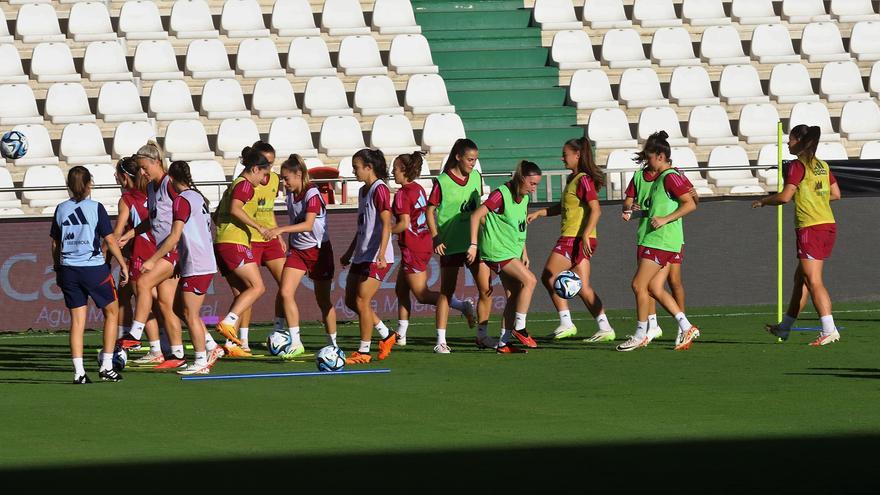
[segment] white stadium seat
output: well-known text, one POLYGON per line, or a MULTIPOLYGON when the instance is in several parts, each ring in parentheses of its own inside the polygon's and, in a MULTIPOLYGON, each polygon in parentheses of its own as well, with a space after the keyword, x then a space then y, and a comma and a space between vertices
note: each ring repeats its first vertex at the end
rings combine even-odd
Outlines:
POLYGON ((850 40, 850 53, 860 61, 871 61, 880 60, 880 22, 872 21, 864 21, 858 23, 853 26, 850 40))
POLYGON ((360 125, 357 119, 352 116, 333 116, 325 119, 322 125, 320 133, 320 141, 319 145, 320 151, 331 157, 349 156, 366 147, 360 125))
POLYGON ((97 116, 106 122, 117 122, 147 120, 148 116, 143 110, 138 88, 130 81, 113 81, 102 84, 97 101, 97 116))
POLYGON ((880 108, 875 101, 871 100, 848 101, 843 108, 840 121, 840 130, 842 135, 851 141, 859 141, 880 140, 880 108))
POLYGON ((197 119, 198 115, 194 108, 191 94, 188 86, 184 81, 176 80, 161 80, 155 82, 150 92, 148 108, 150 114, 158 120, 197 119))
POLYGON ((605 71, 601 69, 582 69, 574 72, 569 88, 569 100, 579 109, 608 108, 617 108, 619 104, 612 94, 610 83, 607 75, 605 71))
POLYGON ((880 141, 873 141, 865 143, 862 147, 859 158, 863 160, 880 160, 880 141))
POLYGON ((192 160, 190 164, 191 177, 199 190, 211 204, 211 209, 215 208, 219 203, 227 186, 208 185, 207 183, 220 182, 226 182, 226 178, 223 166, 215 160, 192 160))
POLYGON ((219 119, 250 118, 251 113, 246 107, 242 89, 237 79, 212 79, 207 81, 202 91, 200 113, 212 120, 219 119))
POLYGON ((25 4, 20 7, 17 14, 15 29, 15 37, 26 43, 57 42, 64 42, 65 36, 61 31, 56 11, 51 4, 25 4))
POLYGON ((14 43, 14 38, 9 31, 6 16, 4 11, 0 10, 0 43, 14 43))
POLYGON ((134 73, 139 77, 144 80, 183 79, 184 75, 179 69, 174 49, 169 40, 144 40, 139 43, 135 51, 133 65, 134 73))
POLYGON ((127 121, 119 124, 114 132, 112 148, 113 158, 118 159, 123 157, 132 155, 149 140, 156 140, 156 133, 153 125, 146 121, 137 121, 135 122, 127 121))
POLYGON ((551 58, 554 64, 562 70, 574 70, 588 68, 599 68, 600 64, 595 58, 591 40, 585 31, 579 29, 577 30, 565 30, 557 32, 553 38, 551 50, 551 58))
POLYGON ((839 141, 840 135, 834 132, 827 107, 822 102, 814 102, 810 103, 798 103, 793 106, 790 113, 789 122, 789 130, 795 126, 800 124, 804 124, 812 126, 819 126, 821 129, 821 141, 839 141))
MULTIPOLYGON (((695 154, 690 148, 685 146, 681 147, 672 146, 671 151, 671 158, 677 168, 699 168, 699 164, 695 154)), ((685 175, 690 181, 695 188, 705 188, 709 186, 708 182, 702 175, 700 171, 684 171, 685 175)))
POLYGON ((256 0, 226 0, 222 8, 220 24, 221 30, 227 37, 234 38, 263 37, 268 37, 270 33, 266 27, 264 22, 260 5, 256 0))
POLYGON ((616 108, 600 108, 591 112, 587 126, 587 134, 590 139, 595 142, 596 148, 620 148, 635 147, 637 142, 632 136, 626 114, 623 110, 616 108))
MULTIPOLYGON (((46 166, 36 166, 26 169, 22 183, 22 187, 29 188, 66 187, 66 182, 65 175, 59 166, 48 165, 46 166)), ((70 198, 67 192, 64 188, 59 190, 44 190, 22 191, 22 199, 27 202, 29 206, 35 208, 54 207, 70 198)))
MULTIPOLYGON (((22 206, 21 202, 17 197, 15 192, 5 192, 0 194, 0 215, 8 216, 12 214, 9 210, 10 209, 20 208, 22 206)), ((14 185, 10 172, 4 167, 0 167, 0 188, 12 188, 14 185)))
POLYGON ((9 43, 2 43, 0 46, 0 58, 3 62, 0 66, 0 84, 23 83, 28 83, 28 75, 24 73, 23 67, 18 49, 15 44, 9 43))
POLYGON ((781 24, 763 24, 756 27, 752 35, 751 46, 751 54, 752 58, 763 64, 794 63, 800 61, 800 56, 794 51, 789 31, 787 27, 781 24))
POLYGON ((230 118, 222 121, 218 129, 216 147, 217 154, 221 156, 225 159, 232 159, 240 156, 244 147, 249 146, 253 143, 260 140, 259 131, 255 122, 249 118, 230 118))
POLYGON ((421 32, 421 28, 416 22, 413 10, 413 6, 409 0, 377 0, 374 4, 372 16, 372 27, 382 35, 389 34, 413 34, 421 32))
POLYGON ((48 88, 45 104, 45 116, 54 124, 63 124, 96 121, 95 116, 91 113, 85 88, 80 83, 56 83, 48 88))
POLYGON ((311 6, 309 0, 276 0, 272 12, 270 24, 272 29, 277 35, 287 37, 310 36, 320 36, 320 30, 316 26, 311 6))
POLYGON ((43 118, 38 111, 35 97, 30 87, 26 84, 5 84, 0 86, 0 106, 3 110, 0 114, 0 126, 23 124, 43 124, 43 118))
POLYGON ((269 38, 249 38, 241 41, 238 47, 236 58, 236 72, 246 78, 284 77, 286 72, 281 65, 279 55, 275 44, 273 40, 269 38))
MULTIPOLYGON (((363 115, 403 114, 404 110, 398 100, 393 81, 388 76, 382 75, 377 76, 364 76, 359 79, 356 85, 354 95, 354 110, 363 115)), ((413 84, 411 78, 409 84, 413 84)))
POLYGON ((269 78, 259 79, 256 83, 253 91, 252 104, 252 110, 260 118, 294 117, 302 115, 302 111, 298 108, 293 88, 289 80, 283 77, 277 78, 269 78))
POLYGON ((162 24, 158 8, 153 0, 132 0, 124 2, 119 15, 118 32, 119 36, 131 40, 150 40, 167 39, 168 35, 162 24))
POLYGON ((658 76, 654 70, 650 68, 631 68, 625 70, 621 76, 619 88, 619 100, 629 108, 638 108, 650 106, 664 106, 669 104, 669 101, 663 97, 658 76))
POLYGON ((816 157, 822 160, 846 160, 849 158, 846 149, 841 142, 820 142, 817 148, 816 157))
POLYGON ((730 195, 762 195, 767 192, 759 185, 739 185, 731 187, 728 193, 730 195))
POLYGON ((640 150, 634 148, 630 149, 616 149, 611 151, 607 157, 606 166, 606 171, 610 176, 610 189, 623 192, 634 174, 633 172, 617 172, 616 169, 631 169, 639 166, 633 160, 635 156, 640 150))
POLYGON ((288 70, 298 77, 331 76, 335 76, 337 72, 331 62, 328 48, 325 41, 319 36, 311 37, 298 37, 293 39, 289 47, 287 66, 288 70))
POLYGON ((702 105, 697 106, 692 109, 688 119, 688 136, 692 142, 699 146, 734 145, 738 143, 738 139, 732 133, 729 120, 725 108, 719 105, 702 105))
POLYGON ((576 18, 572 0, 536 0, 534 5, 533 16, 534 21, 544 30, 578 29, 582 27, 582 23, 576 18))
POLYGON ((58 165, 58 159, 54 153, 49 133, 47 129, 41 124, 22 124, 14 127, 13 129, 22 133, 28 138, 28 152, 24 157, 13 160, 13 165, 18 166, 53 165, 58 165))
POLYGON ((667 131, 669 144, 673 146, 688 146, 688 140, 682 133, 677 114, 673 108, 668 106, 661 106, 659 107, 646 107, 641 112, 638 123, 638 138, 640 142, 645 142, 648 137, 653 133, 662 130, 667 131))
POLYGON ((210 149, 206 132, 200 120, 174 120, 168 124, 165 135, 164 146, 169 159, 173 161, 178 160, 208 160, 213 159, 214 153, 210 149))
POLYGON ((719 97, 729 105, 741 105, 751 103, 760 103, 769 102, 769 97, 764 94, 761 84, 760 77, 756 69, 750 65, 729 65, 724 68, 722 73, 719 85, 719 97))
POLYGON ((844 49, 843 43, 840 32, 836 24, 832 22, 820 22, 807 24, 802 34, 800 51, 805 59, 812 63, 817 63, 835 61, 843 61, 850 60, 850 55, 844 49))
POLYGON ((83 62, 83 73, 92 81, 102 81, 131 80, 133 76, 127 65, 125 51, 122 45, 117 41, 98 41, 87 44, 83 62))
POLYGON ((872 93, 874 97, 880 97, 880 61, 877 61, 872 67, 869 80, 869 88, 872 93))
POLYGON ((370 146, 374 148, 378 148, 382 150, 388 160, 393 160, 393 157, 400 154, 411 153, 420 150, 420 146, 416 144, 412 126, 409 119, 403 115, 381 115, 376 118, 373 124, 370 141, 370 146))
POLYGON ((622 0, 585 0, 583 10, 583 22, 593 29, 622 28, 630 27, 633 23, 627 16, 625 12, 622 0))
POLYGON ((831 0, 830 11, 833 16, 840 22, 856 22, 868 20, 880 20, 880 16, 874 11, 871 0, 831 0))
POLYGON ((826 22, 831 20, 831 16, 827 14, 823 0, 782 0, 782 15, 784 19, 793 24, 803 24, 813 22, 826 22))
POLYGON ((709 76, 705 69, 701 66, 684 66, 678 67, 674 70, 670 80, 669 91, 669 99, 673 102, 680 106, 715 105, 720 104, 720 99, 713 92, 709 76))
POLYGON ((683 0, 682 7, 682 17, 689 25, 696 26, 727 25, 731 23, 730 17, 725 14, 722 2, 721 0, 683 0))
POLYGON ((82 79, 75 68, 72 54, 70 48, 64 42, 46 42, 35 46, 31 60, 31 76, 41 83, 50 82, 77 82, 82 79))
POLYGON ((378 45, 375 39, 370 36, 347 36, 341 41, 338 56, 338 68, 348 76, 374 75, 387 74, 388 70, 383 63, 379 51, 378 45))
POLYGON ((733 145, 728 146, 719 146, 712 149, 709 156, 707 167, 707 178, 718 187, 731 187, 740 186, 759 185, 759 180, 751 174, 750 170, 717 170, 712 168, 727 166, 741 166, 746 167, 750 165, 746 150, 739 146, 733 145))
POLYGON ((776 143, 778 138, 777 126, 780 119, 779 113, 773 104, 765 103, 754 103, 744 105, 741 110, 739 116, 739 136, 749 144, 776 143))
POLYGON ((781 19, 775 14, 771 0, 733 0, 731 7, 732 19, 740 24, 768 24, 781 22, 781 19))
POLYGON ((651 45, 651 60, 662 67, 692 65, 700 65, 700 59, 695 56, 691 40, 690 35, 686 29, 681 27, 671 27, 667 28, 659 28, 654 34, 651 45))
POLYGON ((819 97, 814 91, 809 73, 806 67, 800 63, 776 64, 771 72, 769 84, 769 92, 771 97, 781 104, 803 102, 818 101, 819 97))
POLYGON ((70 165, 79 165, 93 163, 110 163, 110 157, 107 153, 99 127, 94 123, 73 123, 65 126, 62 132, 60 147, 60 157, 70 165))
POLYGON ((68 32, 76 42, 92 41, 111 40, 116 40, 117 36, 111 25, 110 14, 106 5, 104 2, 81 2, 73 5, 70 10, 68 22, 68 32))
POLYGON ((282 117, 274 120, 271 125, 269 130, 268 141, 276 150, 279 157, 285 157, 291 154, 296 153, 304 157, 317 157, 319 151, 315 148, 308 122, 303 117, 282 117))
POLYGON ((171 34, 180 39, 191 39, 216 38, 220 35, 213 22, 210 9, 205 0, 176 0, 171 11, 169 25, 171 34))
POLYGON ((650 67, 651 61, 646 58, 640 35, 635 29, 614 29, 606 32, 602 44, 602 62, 613 69, 619 68, 650 67))
POLYGON ((309 79, 305 89, 303 107, 304 110, 314 117, 320 117, 344 115, 352 115, 353 112, 349 105, 345 89, 342 82, 339 78, 322 76, 309 79))
POLYGON ((682 25, 682 21, 676 15, 672 0, 634 0, 633 9, 633 17, 634 21, 644 28, 670 27, 682 25))
POLYGON ((745 64, 750 62, 750 58, 744 54, 742 42, 737 29, 732 26, 709 26, 704 31, 701 37, 700 48, 700 55, 702 60, 710 65, 718 65, 745 64))
POLYGON ((851 100, 866 99, 870 97, 869 93, 865 91, 864 84, 862 80, 860 69, 856 63, 850 61, 846 62, 834 62, 826 64, 822 71, 820 82, 820 92, 824 98, 831 102, 847 101, 851 100))
POLYGON ((344 36, 366 34, 370 34, 370 28, 366 26, 364 19, 363 11, 359 0, 325 0, 321 18, 321 28, 331 36, 344 36))
POLYGON ((461 119, 457 114, 451 113, 438 113, 428 115, 423 128, 422 139, 422 149, 429 153, 449 153, 455 141, 466 136, 463 123, 461 119))
MULTIPOLYGON (((778 186, 778 168, 778 148, 776 144, 767 144, 761 147, 756 165, 765 166, 769 168, 756 170, 757 176, 769 186, 774 187, 778 186)), ((788 152, 787 146, 783 145, 783 152, 782 157, 784 161, 789 161, 798 158, 788 152)))
POLYGON ((197 39, 191 41, 188 46, 186 54, 185 67, 185 73, 196 79, 229 78, 235 78, 235 72, 230 68, 228 56, 226 49, 222 41, 218 39, 197 39))
POLYGON ((438 73, 439 71, 438 67, 434 64, 427 39, 420 34, 397 35, 392 41, 389 53, 389 61, 388 65, 389 69, 401 74, 438 73))
POLYGON ((450 103, 445 83, 442 77, 436 74, 417 74, 411 76, 407 84, 404 100, 406 109, 417 115, 421 114, 440 113, 455 113, 455 106, 450 103))
POLYGON ((115 173, 115 166, 108 164, 86 164, 85 166, 92 176, 92 182, 94 186, 115 186, 110 188, 99 188, 93 187, 91 193, 91 199, 106 204, 118 203, 121 195, 120 189, 116 182, 115 173))

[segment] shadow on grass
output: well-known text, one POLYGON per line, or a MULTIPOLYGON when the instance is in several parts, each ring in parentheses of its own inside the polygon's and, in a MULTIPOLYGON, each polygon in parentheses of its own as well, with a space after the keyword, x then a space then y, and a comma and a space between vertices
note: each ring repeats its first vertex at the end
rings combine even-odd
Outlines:
POLYGON ((446 450, 279 457, 254 457, 217 458, 198 461, 139 462, 66 467, 0 469, 0 475, 7 486, 32 486, 36 479, 41 484, 63 481, 66 486, 84 483, 130 483, 134 473, 155 473, 166 486, 204 485, 204 474, 230 468, 236 473, 222 477, 224 490, 241 487, 252 490, 259 485, 274 485, 296 473, 294 483, 298 492, 311 487, 373 487, 383 493, 471 493, 487 488, 496 493, 545 493, 569 486, 577 493, 597 493, 602 487, 610 487, 613 493, 744 493, 757 488, 756 493, 872 492, 877 486, 875 453, 880 446, 880 435, 853 436, 800 438, 724 439, 686 442, 517 447, 490 449, 446 450))
POLYGON ((837 368, 820 367, 816 368, 807 368, 815 371, 785 373, 788 375, 825 376, 830 376, 844 378, 867 379, 880 379, 880 368, 837 368))

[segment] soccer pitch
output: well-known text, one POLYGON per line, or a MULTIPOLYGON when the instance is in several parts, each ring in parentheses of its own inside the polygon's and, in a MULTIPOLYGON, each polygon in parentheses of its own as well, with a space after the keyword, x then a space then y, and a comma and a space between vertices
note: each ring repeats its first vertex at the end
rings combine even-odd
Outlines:
MULTIPOLYGON (((73 386, 66 334, 36 333, 0 336, 0 385, 4 425, 0 431, 0 472, 109 465, 358 456, 480 451, 490 449, 529 452, 689 442, 726 442, 822 438, 876 438, 880 431, 880 374, 875 343, 880 311, 876 304, 837 304, 834 317, 841 329, 842 341, 820 349, 807 346, 817 331, 793 332, 789 342, 777 344, 762 326, 776 317, 771 307, 689 308, 691 320, 703 333, 688 352, 673 352, 674 320, 661 317, 664 336, 647 348, 628 353, 615 352, 613 344, 582 344, 596 326, 578 313, 578 337, 561 342, 539 341, 540 348, 525 355, 499 355, 473 346, 473 334, 459 318, 449 328, 451 355, 433 355, 433 322, 423 318, 410 324, 407 348, 396 348, 388 360, 345 369, 390 368, 389 374, 212 381, 181 381, 179 375, 127 367, 123 382, 73 386)), ((238 360, 222 359, 214 368, 213 374, 314 371, 312 358, 293 364, 268 356, 238 360)), ((529 329, 534 336, 546 335, 558 324, 553 314, 531 314, 529 329)), ((610 312, 620 342, 634 328, 633 311, 610 312)), ((321 329, 313 322, 304 328, 304 342, 310 354, 325 344, 321 329)), ((353 323, 339 326, 340 346, 348 352, 357 345, 357 327, 353 323)), ((95 357, 100 334, 87 333, 87 371, 97 380, 95 357)), ((265 354, 266 327, 251 329, 255 352, 265 354)), ((814 328, 819 323, 814 313, 806 313, 797 326, 814 328)), ((532 461, 547 463, 536 454, 532 461)))

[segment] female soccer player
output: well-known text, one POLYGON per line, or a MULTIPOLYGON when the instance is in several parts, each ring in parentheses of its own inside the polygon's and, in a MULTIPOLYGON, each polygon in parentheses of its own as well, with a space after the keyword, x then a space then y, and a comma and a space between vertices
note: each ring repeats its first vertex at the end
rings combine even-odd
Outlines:
POLYGON ((387 164, 381 150, 363 149, 354 154, 352 163, 355 177, 366 185, 361 187, 358 196, 358 223, 356 235, 340 260, 343 266, 352 265, 348 273, 345 300, 347 307, 359 315, 360 343, 358 351, 351 353, 346 360, 346 364, 365 364, 371 361, 370 349, 372 329, 376 329, 380 336, 378 360, 388 358, 396 341, 396 334, 390 332, 372 309, 373 297, 394 262, 393 246, 390 242, 391 228, 391 204, 390 191, 385 182, 388 176, 387 164))
POLYGON ((836 238, 836 225, 830 203, 841 198, 840 189, 827 163, 814 156, 822 133, 818 126, 797 125, 790 131, 788 150, 798 158, 790 163, 782 191, 756 201, 752 204, 752 208, 785 204, 794 199, 797 242, 798 267, 795 273, 793 289, 789 307, 781 322, 766 327, 768 331, 782 340, 787 340, 791 329, 805 302, 805 289, 810 294, 822 325, 822 333, 809 345, 822 346, 841 340, 833 319, 831 299, 822 277, 824 261, 830 257, 836 238))
MULTIPOLYGON (((618 351, 630 351, 647 346, 651 339, 648 335, 648 316, 651 309, 651 298, 655 299, 676 318, 681 332, 681 339, 677 340, 675 350, 687 350, 695 338, 699 336, 699 330, 691 324, 672 296, 665 288, 670 260, 679 256, 683 242, 683 217, 696 209, 696 203, 691 193, 692 185, 671 164, 671 149, 667 140, 668 135, 663 131, 650 135, 642 151, 637 154, 635 162, 647 166, 653 174, 654 180, 649 182, 642 173, 636 173, 633 178, 638 204, 649 220, 639 225, 637 258, 638 268, 632 282, 632 288, 636 296, 637 314, 637 328, 635 334, 617 347, 618 351)), ((630 206, 631 198, 624 204, 624 219, 628 221, 631 216, 630 206)))
POLYGON ((243 207, 255 196, 255 188, 266 180, 271 168, 271 164, 263 153, 251 147, 244 147, 241 156, 244 169, 225 192, 216 211, 217 221, 217 234, 215 245, 220 271, 230 285, 237 293, 227 315, 217 326, 217 331, 236 345, 227 347, 227 353, 233 357, 245 357, 251 354, 240 347, 242 343, 236 329, 236 323, 243 312, 251 307, 265 291, 265 288, 259 268, 255 261, 250 245, 251 239, 249 228, 253 228, 265 239, 272 239, 267 226, 258 222, 253 213, 249 213, 243 207))
MULTIPOLYGON (((280 189, 280 181, 279 176, 270 170, 263 182, 255 186, 253 198, 243 205, 243 210, 268 229, 274 229, 277 225, 275 218, 274 205, 280 189)), ((247 226, 250 236, 250 245, 255 264, 267 267, 280 288, 281 279, 286 257, 286 249, 281 238, 265 239, 257 229, 247 226)), ((249 308, 240 315, 238 329, 243 351, 250 351, 248 340, 249 328, 252 310, 249 308)), ((268 143, 261 141, 257 141, 250 147, 263 154, 270 165, 274 164, 276 156, 274 148, 268 143)), ((279 291, 276 295, 275 304, 275 319, 274 324, 275 330, 282 330, 284 325, 284 308, 279 291)), ((233 289, 234 296, 238 295, 237 289, 233 289)))
POLYGON ((586 341, 594 342, 614 340, 615 333, 606 316, 601 300, 590 285, 591 258, 597 247, 596 229, 601 213, 597 192, 605 185, 604 174, 595 163, 592 147, 587 138, 567 140, 562 151, 562 162, 570 172, 560 203, 534 212, 527 217, 529 223, 540 217, 562 215, 561 234, 546 263, 542 275, 542 281, 559 313, 560 325, 554 330, 552 337, 557 340, 574 336, 577 332, 566 300, 558 296, 553 287, 557 275, 563 270, 573 270, 583 282, 579 296, 598 323, 598 331, 586 341))
POLYGON ((75 373, 73 383, 78 384, 92 383, 85 372, 83 361, 83 339, 87 314, 88 297, 92 298, 97 307, 102 309, 104 317, 103 351, 98 376, 105 381, 119 381, 123 376, 113 369, 112 361, 117 333, 118 317, 118 308, 116 288, 101 246, 102 240, 106 243, 110 252, 119 264, 121 269, 120 284, 125 285, 128 281, 128 267, 114 237, 109 217, 102 204, 90 199, 92 179, 90 172, 85 167, 75 166, 68 172, 67 185, 71 198, 57 206, 50 231, 53 259, 57 276, 57 284, 62 291, 71 317, 70 346, 75 373))
POLYGON ((295 298, 296 291, 303 277, 307 275, 313 281, 316 301, 321 311, 327 337, 328 345, 336 346, 336 312, 330 297, 331 287, 335 269, 332 250, 327 229, 327 214, 325 202, 317 186, 311 183, 307 168, 302 158, 293 153, 281 166, 281 179, 287 192, 286 201, 290 222, 288 226, 270 229, 270 236, 289 234, 288 243, 289 249, 283 272, 279 291, 285 312, 288 329, 292 344, 290 351, 280 357, 289 359, 304 353, 304 347, 301 341, 299 311, 295 298))
POLYGON ((195 354, 195 359, 192 365, 177 372, 183 375, 208 374, 212 365, 225 352, 215 344, 209 361, 206 345, 207 330, 200 316, 201 307, 217 268, 211 240, 211 218, 208 200, 194 187, 188 163, 181 161, 176 161, 170 164, 168 172, 173 187, 178 194, 172 204, 172 215, 173 221, 170 233, 154 254, 154 258, 160 258, 172 250, 178 250, 180 258, 180 297, 179 301, 182 305, 182 312, 189 328, 195 354))
MULTIPOLYGON (((433 240, 434 252, 440 256, 440 291, 436 307, 436 324, 439 344, 444 342, 450 307, 466 313, 468 307, 454 295, 460 270, 466 263, 469 240, 470 217, 479 205, 483 186, 481 174, 474 169, 479 154, 477 145, 469 139, 461 138, 455 142, 440 175, 435 179, 426 210, 426 220, 433 240)), ((474 262, 468 265, 478 288, 477 319, 479 325, 475 342, 478 348, 494 348, 498 343, 487 334, 487 327, 491 304, 491 288, 488 284, 483 286, 482 281, 489 279, 488 267, 480 263, 474 262)))
MULTIPOLYGON (((495 352, 502 353, 522 353, 527 352, 514 346, 509 341, 511 334, 528 347, 536 349, 537 345, 526 329, 526 318, 537 281, 529 269, 530 262, 527 253, 526 242, 529 195, 535 191, 541 179, 542 172, 536 164, 522 160, 517 166, 512 179, 491 193, 486 201, 470 216, 470 244, 467 250, 467 262, 472 263, 479 261, 493 272, 499 275, 507 296, 502 323, 502 334, 495 352), (485 217, 485 225, 480 228, 485 217)), ((483 285, 489 284, 489 274, 484 271, 483 285)))
MULTIPOLYGON (((428 289, 427 282, 427 267, 433 252, 432 241, 426 218, 427 196, 422 186, 414 181, 420 176, 424 160, 421 152, 397 156, 392 166, 394 179, 401 187, 394 196, 393 211, 396 221, 391 234, 397 234, 401 255, 401 266, 398 272, 396 287, 398 302, 398 316, 397 345, 405 346, 411 308, 410 291, 421 304, 437 305, 439 294, 428 289)), ((463 314, 468 318, 469 324, 473 326, 475 317, 473 303, 455 300, 455 305, 463 308, 463 314)), ((435 353, 447 354, 452 351, 445 340, 445 330, 441 336, 438 332, 437 344, 434 348, 435 353)))

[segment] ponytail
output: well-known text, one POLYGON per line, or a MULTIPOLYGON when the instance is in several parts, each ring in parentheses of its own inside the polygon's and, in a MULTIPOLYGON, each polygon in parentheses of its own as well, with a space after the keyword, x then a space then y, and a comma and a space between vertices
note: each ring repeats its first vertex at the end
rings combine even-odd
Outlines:
POLYGON ((69 171, 66 184, 71 194, 71 196, 77 203, 82 201, 87 198, 89 192, 89 188, 92 183, 92 176, 89 170, 83 166, 74 166, 69 171))
POLYGON ((192 178, 189 164, 185 161, 175 161, 171 163, 168 173, 172 180, 178 183, 185 184, 190 189, 195 191, 201 195, 207 207, 210 208, 210 202, 198 188, 196 187, 192 178))
POLYGON ((533 162, 525 160, 521 160, 517 165, 511 180, 508 182, 508 186, 511 192, 514 196, 519 197, 519 187, 523 185, 527 177, 537 176, 541 176, 542 172, 539 166, 533 162))
POLYGON ((148 140, 146 144, 140 147, 134 156, 135 159, 148 159, 159 163, 163 170, 165 172, 164 153, 155 140, 148 140))
POLYGON ((650 135, 647 139, 641 152, 636 153, 635 162, 642 166, 646 166, 648 163, 648 154, 662 155, 666 155, 666 160, 671 162, 671 148, 668 142, 669 134, 665 131, 661 130, 650 135))
POLYGON ((353 155, 353 159, 359 159, 366 165, 373 169, 376 176, 379 180, 386 181, 389 175, 386 161, 383 152, 378 149, 374 150, 369 148, 365 148, 360 150, 353 155))
POLYGON ((791 148, 791 152, 797 156, 807 167, 815 158, 815 156, 821 136, 821 128, 817 126, 809 126, 801 124, 791 128, 790 136, 795 138, 798 142, 791 148))
POLYGON ((271 167, 271 165, 268 160, 260 150, 256 147, 246 146, 241 153, 241 162, 244 168, 244 172, 251 172, 256 168, 263 169, 267 169, 271 167))
POLYGON ((303 181, 303 190, 307 189, 310 183, 310 178, 308 168, 300 155, 296 154, 292 154, 281 164, 281 171, 284 172, 286 171, 292 173, 300 173, 303 181))
POLYGON ((605 175, 596 163, 593 143, 585 137, 568 140, 564 146, 573 150, 579 153, 578 166, 578 173, 584 173, 588 175, 593 182, 597 191, 606 185, 605 175))
POLYGON ((443 171, 447 171, 458 165, 459 156, 464 156, 466 152, 471 150, 478 151, 478 148, 475 142, 466 138, 459 138, 454 144, 443 167, 443 171))
POLYGON ((424 161, 424 152, 417 151, 410 154, 403 154, 398 156, 394 161, 400 161, 403 173, 407 180, 412 181, 416 180, 421 174, 424 161))

